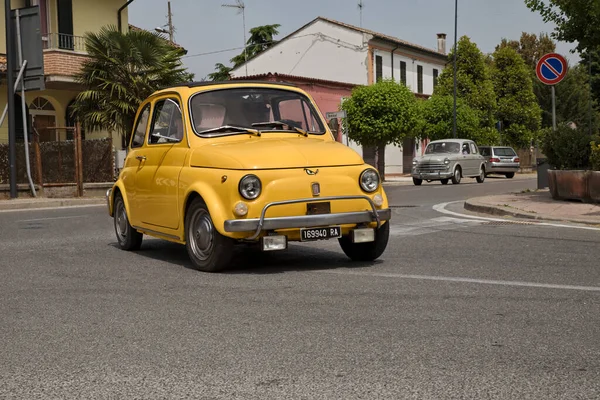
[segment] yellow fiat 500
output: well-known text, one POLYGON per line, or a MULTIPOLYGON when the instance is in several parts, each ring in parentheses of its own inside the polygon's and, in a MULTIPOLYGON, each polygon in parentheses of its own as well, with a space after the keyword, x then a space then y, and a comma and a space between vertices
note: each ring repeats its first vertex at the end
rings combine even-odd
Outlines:
POLYGON ((157 91, 141 104, 137 113, 126 158, 118 179, 107 193, 108 212, 113 219, 119 246, 125 250, 139 250, 144 234, 185 245, 193 265, 197 270, 213 272, 229 267, 235 244, 252 242, 265 251, 286 249, 289 241, 309 242, 337 238, 344 253, 352 260, 369 261, 380 257, 387 246, 391 211, 377 171, 365 163, 355 151, 336 141, 311 97, 297 86, 271 82, 228 81, 215 83, 190 83, 157 91))

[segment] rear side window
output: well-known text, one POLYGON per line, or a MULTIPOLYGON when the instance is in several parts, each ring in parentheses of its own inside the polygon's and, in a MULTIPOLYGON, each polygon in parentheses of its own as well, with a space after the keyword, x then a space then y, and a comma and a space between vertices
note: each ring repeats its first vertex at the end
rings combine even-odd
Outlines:
POLYGON ((143 145, 146 132, 147 128, 150 111, 150 104, 147 104, 142 111, 139 116, 136 124, 133 137, 132 136, 131 148, 141 147, 143 145))
POLYGON ((511 148, 494 148, 494 154, 497 156, 507 156, 509 157, 516 156, 516 155, 515 151, 511 148))
POLYGON ((489 156, 490 154, 490 149, 488 148, 480 148, 480 154, 483 156, 489 156))

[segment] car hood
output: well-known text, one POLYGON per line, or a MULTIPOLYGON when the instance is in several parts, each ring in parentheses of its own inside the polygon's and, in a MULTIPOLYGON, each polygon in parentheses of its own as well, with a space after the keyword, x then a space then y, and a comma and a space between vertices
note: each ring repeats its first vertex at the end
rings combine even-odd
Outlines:
POLYGON ((427 161, 428 162, 436 162, 443 163, 446 158, 451 159, 453 158, 454 154, 448 154, 450 153, 446 154, 434 154, 426 155, 415 157, 415 159, 419 162, 427 161))
POLYGON ((227 169, 265 169, 318 167, 355 165, 360 165, 364 163, 362 157, 354 150, 338 142, 312 138, 268 138, 262 137, 248 140, 221 143, 204 146, 194 149, 190 159, 190 166, 195 167, 220 168, 227 169))

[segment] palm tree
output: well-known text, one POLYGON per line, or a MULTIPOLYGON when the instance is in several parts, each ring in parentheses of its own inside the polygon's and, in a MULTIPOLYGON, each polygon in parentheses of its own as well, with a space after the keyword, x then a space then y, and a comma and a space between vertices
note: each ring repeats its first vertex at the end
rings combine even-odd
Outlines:
POLYGON ((128 142, 133 126, 135 115, 141 102, 158 88, 193 80, 193 74, 188 73, 180 59, 186 52, 181 48, 174 46, 156 33, 143 30, 132 30, 122 34, 115 26, 106 26, 96 33, 86 33, 85 42, 89 58, 83 65, 81 70, 76 76, 77 82, 85 86, 85 90, 77 95, 73 108, 73 113, 85 128, 91 130, 106 130, 111 133, 117 131, 123 134, 124 148, 128 142))

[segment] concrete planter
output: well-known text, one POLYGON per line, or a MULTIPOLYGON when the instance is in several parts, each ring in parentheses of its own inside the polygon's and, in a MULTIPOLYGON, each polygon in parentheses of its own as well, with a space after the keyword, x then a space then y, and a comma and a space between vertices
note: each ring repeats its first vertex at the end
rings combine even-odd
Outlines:
POLYGON ((600 171, 570 170, 548 170, 549 188, 552 198, 556 200, 576 200, 593 203, 600 203, 600 171))

